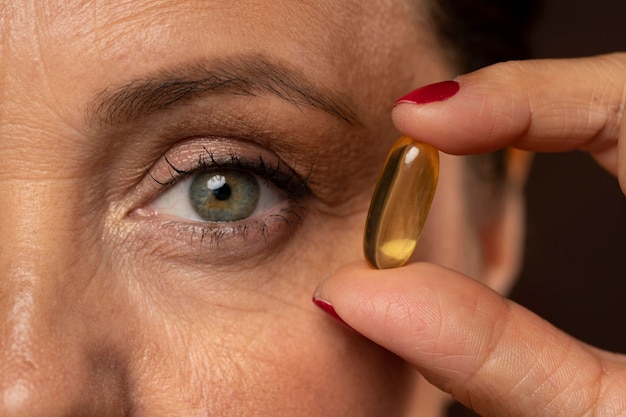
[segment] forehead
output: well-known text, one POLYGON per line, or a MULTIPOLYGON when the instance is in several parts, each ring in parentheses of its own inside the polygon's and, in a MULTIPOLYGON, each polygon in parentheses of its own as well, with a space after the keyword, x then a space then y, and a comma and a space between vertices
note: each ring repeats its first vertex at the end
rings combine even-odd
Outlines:
POLYGON ((413 27, 414 8, 404 1, 276 1, 272 0, 226 1, 97 1, 75 2, 26 0, 4 8, 2 36, 6 48, 2 48, 5 63, 16 61, 38 63, 51 69, 64 65, 71 73, 82 72, 107 78, 153 70, 167 60, 186 61, 201 55, 210 57, 252 51, 304 62, 312 71, 331 60, 338 70, 406 34, 413 27), (76 68, 76 62, 81 62, 80 68, 76 68))
MULTIPOLYGON (((73 75, 69 88, 76 93, 76 80, 129 78, 132 74, 149 72, 162 68, 164 62, 171 64, 181 63, 201 57, 210 58, 241 52, 265 53, 304 66, 317 77, 331 78, 332 69, 344 80, 347 75, 361 71, 358 64, 366 60, 372 66, 368 72, 375 72, 376 66, 403 57, 391 55, 408 44, 424 45, 427 31, 419 24, 420 14, 416 1, 395 0, 287 1, 270 0, 218 1, 183 0, 175 1, 115 1, 57 1, 27 0, 4 7, 2 22, 3 62, 22 74, 26 66, 32 77, 36 77, 38 70, 73 75)), ((55 74, 48 73, 49 80, 63 85, 63 79, 55 79, 55 74)))
POLYGON ((77 2, 32 0, 13 3, 2 10, 0 61, 0 101, 4 114, 0 124, 6 124, 8 120, 22 120, 32 128, 39 129, 62 125, 65 130, 81 131, 94 98, 104 91, 125 85, 202 62, 256 55, 269 58, 283 68, 351 103, 362 120, 370 120, 371 125, 389 122, 387 113, 393 100, 410 88, 429 80, 439 78, 446 65, 439 53, 418 1, 394 0, 291 1, 273 0, 210 1, 188 0, 171 1, 157 0, 108 1, 100 0, 77 2), (26 120, 22 114, 36 116, 26 120))

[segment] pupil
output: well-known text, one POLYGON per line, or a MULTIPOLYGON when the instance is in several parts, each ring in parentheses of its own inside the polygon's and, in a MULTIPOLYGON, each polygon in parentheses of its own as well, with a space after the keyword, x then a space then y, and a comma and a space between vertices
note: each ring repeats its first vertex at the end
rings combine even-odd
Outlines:
POLYGON ((231 189, 229 185, 228 184, 224 184, 223 186, 217 189, 213 190, 212 191, 214 197, 218 200, 223 201, 229 198, 231 194, 231 189))
POLYGON ((255 211, 260 197, 260 186, 255 176, 242 171, 228 169, 217 171, 211 170, 199 174, 191 183, 188 196, 190 204, 202 220, 213 222, 228 222, 240 220, 248 217, 255 211))

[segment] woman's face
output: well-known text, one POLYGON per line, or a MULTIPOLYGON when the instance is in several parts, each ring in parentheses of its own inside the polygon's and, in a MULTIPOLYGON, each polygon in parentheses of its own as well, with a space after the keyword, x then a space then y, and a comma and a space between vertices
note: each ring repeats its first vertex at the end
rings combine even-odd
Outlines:
MULTIPOLYGON (((57 2, 35 0, 3 3, 0 13, 0 363, 0 415, 269 416, 400 415, 414 389, 413 375, 401 361, 321 314, 309 300, 318 282, 341 264, 362 259, 361 243, 365 212, 383 157, 397 136, 388 116, 394 99, 413 87, 450 76, 421 11, 400 1, 145 1, 57 2)), ((440 189, 430 226, 420 245, 420 257, 465 269, 463 250, 437 240, 463 239, 459 206, 459 162, 444 157, 440 189)))

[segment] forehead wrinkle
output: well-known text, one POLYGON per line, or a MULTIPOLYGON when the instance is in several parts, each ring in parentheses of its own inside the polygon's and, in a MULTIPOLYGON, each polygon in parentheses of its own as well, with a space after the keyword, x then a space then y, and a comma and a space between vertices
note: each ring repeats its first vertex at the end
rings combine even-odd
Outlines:
POLYGON ((350 124, 361 125, 351 106, 334 91, 316 87, 294 71, 257 54, 243 57, 205 61, 201 61, 158 72, 154 75, 135 79, 117 88, 107 88, 95 96, 87 108, 86 119, 91 124, 114 126, 138 120, 188 100, 207 94, 224 94, 254 96, 264 93, 269 93, 299 107, 304 106, 323 111, 350 124))

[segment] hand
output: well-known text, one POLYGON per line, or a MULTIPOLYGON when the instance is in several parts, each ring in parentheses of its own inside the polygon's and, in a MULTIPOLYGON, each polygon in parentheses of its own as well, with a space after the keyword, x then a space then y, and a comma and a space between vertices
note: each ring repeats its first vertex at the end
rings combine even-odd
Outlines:
POLYGON ((395 108, 392 115, 397 128, 403 133, 433 145, 445 152, 455 154, 480 153, 506 147, 514 147, 539 152, 587 151, 606 169, 618 177, 622 190, 626 194, 626 119, 624 115, 626 104, 626 52, 590 58, 561 60, 519 61, 499 64, 459 77, 460 90, 448 100, 419 105, 411 105, 406 101, 395 108))
POLYGON ((317 297, 332 304, 338 316, 356 331, 408 361, 431 382, 483 416, 525 416, 530 417, 614 416, 626 414, 626 363, 623 357, 598 350, 572 338, 524 308, 502 297, 482 284, 453 271, 429 264, 413 264, 393 270, 374 270, 364 263, 345 266, 327 279, 318 290, 317 297))
MULTIPOLYGON (((345 266, 322 283, 315 297, 328 303, 328 309, 359 333, 407 360, 431 382, 483 416, 607 416, 626 415, 626 356, 605 352, 585 344, 562 332, 531 312, 498 294, 484 285, 457 272, 430 264, 419 263, 396 269, 379 271, 362 263, 345 266)), ((564 151, 578 149, 590 152, 600 164, 618 177, 622 190, 626 192, 626 53, 585 59, 514 62, 496 65, 458 78, 461 89, 447 100, 425 104, 398 104, 393 115, 396 125, 404 133, 429 143, 446 152, 460 154, 483 152, 510 146, 536 151, 564 151)))

